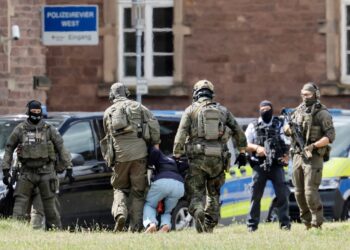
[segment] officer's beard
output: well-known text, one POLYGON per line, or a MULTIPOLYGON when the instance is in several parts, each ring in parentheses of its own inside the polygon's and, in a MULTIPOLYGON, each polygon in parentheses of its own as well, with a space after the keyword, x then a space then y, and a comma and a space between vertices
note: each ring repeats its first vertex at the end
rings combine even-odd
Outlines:
POLYGON ((313 97, 309 98, 304 98, 303 101, 306 107, 310 107, 317 103, 317 99, 316 97, 313 97))
POLYGON ((42 113, 37 114, 31 113, 29 113, 29 115, 28 119, 31 123, 35 125, 39 123, 42 118, 42 113))

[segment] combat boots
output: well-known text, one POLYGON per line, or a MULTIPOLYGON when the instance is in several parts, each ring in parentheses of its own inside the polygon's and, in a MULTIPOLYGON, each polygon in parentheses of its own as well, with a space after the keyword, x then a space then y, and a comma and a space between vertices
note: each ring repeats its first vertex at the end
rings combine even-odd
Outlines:
POLYGON ((205 223, 205 215, 204 211, 199 211, 197 210, 194 215, 195 219, 195 227, 198 233, 201 233, 206 232, 205 223))
POLYGON ((216 225, 217 224, 209 214, 205 214, 204 225, 205 223, 205 228, 207 233, 213 233, 213 230, 216 225))
POLYGON ((116 219, 116 222, 113 232, 120 232, 124 231, 125 224, 126 220, 124 216, 125 215, 118 215, 116 219))

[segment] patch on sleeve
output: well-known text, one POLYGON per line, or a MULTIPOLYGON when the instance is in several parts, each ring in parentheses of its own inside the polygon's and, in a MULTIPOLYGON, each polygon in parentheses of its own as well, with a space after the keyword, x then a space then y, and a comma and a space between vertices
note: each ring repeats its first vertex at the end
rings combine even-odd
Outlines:
POLYGON ((324 130, 326 130, 333 127, 333 123, 331 119, 324 119, 322 123, 323 123, 324 130))

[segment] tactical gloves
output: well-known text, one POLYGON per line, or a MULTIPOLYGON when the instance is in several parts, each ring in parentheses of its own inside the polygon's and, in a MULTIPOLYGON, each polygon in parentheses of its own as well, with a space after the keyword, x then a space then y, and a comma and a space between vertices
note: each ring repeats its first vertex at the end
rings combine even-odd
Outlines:
POLYGON ((73 169, 70 167, 66 169, 65 179, 68 178, 70 184, 74 182, 75 180, 75 178, 73 176, 73 169))
POLYGON ((9 186, 11 182, 11 178, 10 171, 9 169, 3 169, 3 181, 4 185, 9 186))
POLYGON ((309 145, 304 148, 304 151, 307 158, 310 159, 312 157, 312 153, 315 148, 315 147, 314 143, 313 143, 309 145))
POLYGON ((235 163, 233 164, 237 164, 238 162, 238 168, 242 167, 240 166, 245 166, 247 163, 247 159, 245 153, 240 153, 237 157, 235 163))

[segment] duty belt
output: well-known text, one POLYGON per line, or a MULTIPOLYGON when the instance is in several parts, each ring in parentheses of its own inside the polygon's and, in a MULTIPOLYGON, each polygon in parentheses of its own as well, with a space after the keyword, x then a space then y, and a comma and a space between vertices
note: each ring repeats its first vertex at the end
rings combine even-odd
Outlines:
POLYGON ((218 146, 205 145, 201 144, 187 144, 186 147, 186 152, 197 155, 203 154, 207 156, 222 156, 222 146, 218 145, 218 146))
POLYGON ((26 166, 24 163, 21 168, 24 172, 38 173, 49 172, 54 170, 52 163, 47 163, 49 164, 44 164, 43 166, 39 167, 34 167, 36 168, 26 166))

